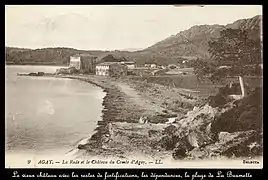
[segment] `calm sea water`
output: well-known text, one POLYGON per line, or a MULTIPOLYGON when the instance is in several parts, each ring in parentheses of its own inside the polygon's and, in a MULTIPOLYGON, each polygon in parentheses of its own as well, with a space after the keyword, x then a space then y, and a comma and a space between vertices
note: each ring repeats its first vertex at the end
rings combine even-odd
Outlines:
POLYGON ((43 66, 6 66, 6 102, 5 106, 6 112, 5 118, 6 122, 5 133, 6 131, 6 153, 14 153, 41 154, 66 153, 80 140, 93 134, 97 125, 97 121, 101 120, 102 100, 105 94, 100 88, 87 83, 76 80, 54 78, 42 77, 20 77, 16 75, 17 73, 36 72, 40 71, 52 73, 59 67, 43 66))

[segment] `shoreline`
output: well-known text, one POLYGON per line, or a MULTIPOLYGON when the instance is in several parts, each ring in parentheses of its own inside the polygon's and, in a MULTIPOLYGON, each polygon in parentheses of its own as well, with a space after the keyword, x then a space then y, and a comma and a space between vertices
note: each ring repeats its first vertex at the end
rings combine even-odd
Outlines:
MULTIPOLYGON (((220 148, 224 153, 224 148, 235 146, 236 139, 231 140, 231 145, 225 144, 229 140, 216 140, 211 139, 213 133, 207 128, 206 132, 199 131, 202 125, 207 125, 205 121, 209 124, 209 119, 198 119, 198 114, 206 111, 213 114, 216 109, 212 110, 213 108, 208 105, 193 108, 179 105, 187 113, 186 117, 182 117, 180 124, 182 128, 176 131, 183 133, 189 132, 183 128, 184 125, 189 129, 193 128, 201 122, 200 126, 196 127, 195 133, 191 133, 185 136, 189 140, 182 138, 178 142, 178 147, 172 150, 166 148, 167 145, 164 139, 170 136, 163 134, 171 124, 164 121, 170 118, 164 117, 158 119, 159 113, 163 112, 160 106, 152 107, 161 104, 161 98, 154 97, 152 101, 149 96, 151 91, 159 90, 159 94, 166 100, 173 96, 171 94, 165 95, 166 91, 173 91, 178 96, 178 91, 174 90, 160 89, 164 87, 150 84, 146 87, 142 82, 134 81, 125 78, 117 79, 108 77, 92 76, 64 76, 67 78, 76 79, 88 82, 102 88, 106 95, 103 100, 103 104, 104 108, 102 112, 102 121, 98 123, 95 134, 88 138, 88 142, 77 146, 78 152, 77 157, 87 158, 87 157, 131 159, 154 159, 156 158, 161 159, 167 163, 176 156, 180 157, 179 147, 187 148, 184 143, 188 142, 194 149, 190 148, 188 160, 199 157, 204 156, 210 147, 219 148, 217 142, 222 144, 220 148), (145 114, 149 116, 150 112, 152 116, 149 119, 149 123, 140 123, 138 119, 145 114), (195 145, 191 139, 196 139, 200 145, 195 145), (193 125, 186 125, 190 120, 193 125), (206 144, 206 140, 214 142, 206 144), (144 100, 141 104, 137 100, 144 100), (140 90, 141 86, 145 90, 140 90), (201 145, 205 142, 204 147, 201 145), (156 122, 151 121, 156 119, 156 122), (195 156, 195 153, 200 154, 195 156)), ((245 130, 241 132, 234 132, 233 135, 241 134, 239 141, 243 141, 244 136, 248 138, 259 137, 258 131, 254 130, 250 131, 245 130)), ((171 102, 167 103, 174 107, 164 109, 167 111, 175 107, 171 102)), ((195 102, 192 96, 188 102, 195 102)), ((186 98, 179 93, 181 100, 186 98)), ((207 157, 208 159, 213 157, 213 155, 207 157)))
MULTIPOLYGON (((86 76, 84 75, 80 76, 64 75, 60 75, 59 78, 63 78, 74 79, 86 82, 94 85, 101 88, 106 94, 103 99, 102 105, 103 107, 102 114, 101 116, 102 120, 98 121, 96 129, 94 130, 94 134, 87 138, 85 138, 87 142, 84 142, 80 144, 74 149, 77 155, 86 157, 90 156, 94 157, 98 156, 100 157, 107 156, 126 158, 123 154, 128 152, 122 153, 119 149, 119 152, 115 152, 104 147, 106 143, 106 136, 111 133, 109 129, 111 124, 117 127, 122 125, 122 128, 126 128, 126 130, 121 130, 126 132, 128 128, 132 128, 138 126, 142 126, 139 128, 146 128, 148 124, 140 124, 139 119, 142 115, 143 107, 136 106, 133 102, 130 101, 130 97, 121 90, 117 83, 124 82, 120 78, 119 82, 116 79, 108 77, 103 77, 91 75, 86 76)), ((163 130, 168 124, 163 123, 164 121, 168 122, 168 115, 160 117, 158 113, 153 116, 149 117, 160 121, 158 123, 154 122, 146 129, 149 131, 155 129, 158 131, 163 130)), ((152 154, 161 153, 157 151, 145 146, 145 151, 152 152, 152 154)), ((152 109, 151 114, 155 113, 152 109)), ((168 152, 164 153, 165 157, 168 152)), ((144 111, 145 114, 149 112, 144 111)), ((146 110, 151 111, 149 108, 146 110)), ((131 145, 130 143, 125 146, 131 145)), ((116 149, 118 147, 113 147, 116 149)), ((148 134, 148 132, 145 133, 148 134)))
MULTIPOLYGON (((225 109, 214 108, 208 104, 198 106, 199 102, 198 97, 193 94, 185 94, 185 90, 178 88, 171 88, 156 84, 139 81, 134 81, 129 78, 114 78, 102 76, 90 75, 55 75, 47 74, 46 77, 56 77, 80 80, 94 85, 101 88, 106 94, 103 100, 102 120, 98 121, 95 133, 76 145, 73 150, 72 156, 76 158, 118 158, 123 159, 136 158, 149 159, 169 159, 173 157, 176 159, 184 158, 185 159, 207 158, 214 156, 216 152, 210 149, 214 149, 227 153, 225 157, 229 157, 227 150, 237 148, 236 141, 238 140, 244 143, 252 143, 244 140, 248 138, 258 138, 262 136, 257 129, 250 130, 246 129, 242 131, 238 129, 232 133, 226 133, 223 127, 219 129, 219 134, 216 125, 221 122, 214 122, 212 118, 219 118, 225 109), (177 113, 176 122, 167 122, 172 112, 177 113), (139 121, 141 117, 148 117, 148 123, 139 121), (230 136, 230 139, 222 138, 222 133, 226 136, 230 136), (187 155, 180 150, 188 150, 187 155), (211 123, 214 123, 213 130, 211 128, 211 123), (175 128, 176 133, 173 132, 172 128, 175 128)), ((242 112, 244 104, 239 107, 232 107, 232 103, 225 108, 237 109, 242 112)), ((256 146, 257 154, 260 148, 256 146)), ((256 96, 257 91, 251 95, 256 96)), ((254 107, 254 104, 248 104, 254 107)))
MULTIPOLYGON (((110 149, 105 148, 105 146, 110 143, 105 141, 108 139, 114 139, 110 137, 112 133, 109 127, 112 126, 116 129, 119 128, 125 139, 135 140, 138 145, 134 148, 137 152, 142 150, 143 152, 139 152, 136 156, 145 151, 146 157, 156 156, 171 156, 170 152, 159 152, 159 149, 154 149, 155 144, 160 140, 161 134, 164 128, 170 124, 168 122, 170 118, 173 119, 178 116, 179 112, 174 112, 167 104, 173 104, 173 110, 175 106, 180 108, 180 104, 174 104, 170 102, 166 103, 166 99, 175 98, 171 95, 166 96, 164 93, 167 91, 173 92, 178 96, 176 91, 173 89, 166 89, 164 86, 152 84, 148 87, 149 83, 146 87, 141 81, 134 81, 123 78, 118 79, 114 78, 92 75, 62 75, 46 74, 39 77, 50 77, 74 79, 89 83, 101 88, 106 94, 103 99, 102 105, 103 107, 101 115, 102 120, 97 122, 97 125, 92 135, 84 138, 82 143, 79 141, 75 147, 65 154, 72 154, 76 157, 84 156, 85 157, 93 156, 94 157, 99 156, 100 158, 107 155, 114 157, 126 158, 128 155, 123 156, 122 154, 126 154, 134 150, 133 149, 131 142, 127 142, 123 145, 119 145, 119 149, 116 145, 110 149), (141 137, 147 140, 145 142, 142 140, 137 140, 137 138, 131 139, 132 136, 140 136, 139 132, 140 130, 144 131, 141 137), (145 117, 149 119, 149 124, 142 124, 138 122, 141 117, 145 117), (152 132, 156 134, 156 137, 151 138, 150 135, 152 132), (124 134, 129 131, 133 131, 132 134, 124 134), (160 97, 156 97, 155 95, 159 95, 160 92, 160 97), (142 89, 144 88, 148 89, 145 91, 142 89)), ((181 105, 181 109, 187 109, 187 108, 181 105)))

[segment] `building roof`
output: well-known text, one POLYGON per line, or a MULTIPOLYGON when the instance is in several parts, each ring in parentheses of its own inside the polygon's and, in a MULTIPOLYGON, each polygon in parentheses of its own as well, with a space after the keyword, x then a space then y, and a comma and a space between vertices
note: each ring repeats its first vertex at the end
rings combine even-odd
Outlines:
POLYGON ((135 62, 131 61, 123 61, 120 63, 125 64, 135 64, 135 62))
POLYGON ((71 56, 74 57, 95 57, 93 55, 89 54, 84 54, 80 53, 82 54, 78 54, 71 56))
POLYGON ((97 64, 97 66, 107 66, 115 64, 120 64, 120 62, 105 62, 97 64))

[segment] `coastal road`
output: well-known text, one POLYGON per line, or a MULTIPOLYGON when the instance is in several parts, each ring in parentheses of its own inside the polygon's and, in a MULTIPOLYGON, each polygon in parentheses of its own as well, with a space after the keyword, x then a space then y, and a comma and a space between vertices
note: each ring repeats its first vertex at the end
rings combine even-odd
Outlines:
POLYGON ((156 113, 163 113, 164 108, 157 104, 155 104, 147 99, 144 99, 146 98, 140 96, 136 90, 131 87, 127 84, 122 82, 116 82, 117 85, 123 93, 124 93, 136 104, 142 108, 148 110, 144 112, 147 114, 156 113))

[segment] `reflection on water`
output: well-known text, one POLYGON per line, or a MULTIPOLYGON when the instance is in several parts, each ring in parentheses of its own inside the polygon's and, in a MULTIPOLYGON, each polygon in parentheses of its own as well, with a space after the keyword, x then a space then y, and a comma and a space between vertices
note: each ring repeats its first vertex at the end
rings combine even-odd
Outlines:
POLYGON ((45 100, 44 103, 43 103, 39 105, 38 106, 37 113, 40 114, 42 113, 45 114, 53 115, 55 112, 53 105, 49 100, 45 100))
POLYGON ((102 100, 105 94, 101 89, 88 83, 75 80, 41 77, 17 77, 16 73, 24 73, 40 71, 54 73, 57 67, 7 66, 6 69, 6 102, 5 106, 6 110, 6 153, 33 153, 38 154, 53 153, 57 152, 64 153, 68 152, 77 141, 91 135, 96 127, 97 121, 101 120, 102 100))

